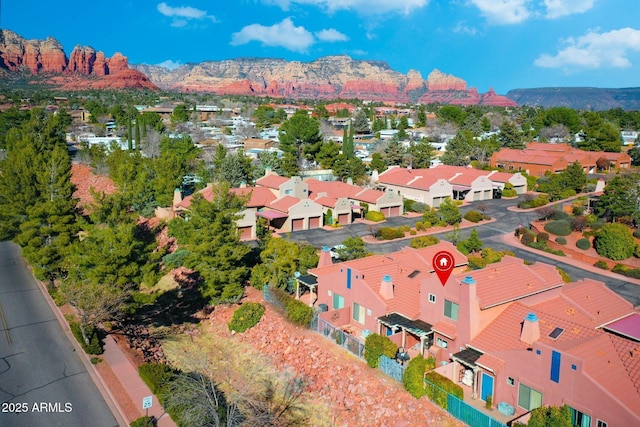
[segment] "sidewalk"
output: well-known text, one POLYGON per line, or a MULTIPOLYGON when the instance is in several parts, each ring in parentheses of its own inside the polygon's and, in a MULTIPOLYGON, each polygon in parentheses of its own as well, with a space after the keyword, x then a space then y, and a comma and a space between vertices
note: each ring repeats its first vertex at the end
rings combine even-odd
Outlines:
POLYGON ((139 376, 135 367, 127 357, 111 335, 108 335, 104 341, 104 352, 103 354, 104 362, 108 364, 113 372, 137 407, 140 413, 140 417, 146 414, 146 410, 142 409, 143 398, 152 396, 152 406, 148 411, 149 416, 153 416, 158 420, 157 425, 160 427, 178 427, 160 405, 157 399, 139 376))

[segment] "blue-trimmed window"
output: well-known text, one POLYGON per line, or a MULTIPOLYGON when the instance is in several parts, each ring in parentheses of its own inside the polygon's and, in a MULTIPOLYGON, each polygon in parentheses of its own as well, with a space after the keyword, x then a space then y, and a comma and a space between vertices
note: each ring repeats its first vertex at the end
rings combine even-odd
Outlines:
POLYGON ((352 273, 351 268, 347 268, 347 282, 346 280, 347 285, 347 289, 351 289, 352 273))
POLYGON ((553 381, 557 383, 559 383, 560 375, 561 355, 562 354, 556 351, 552 351, 551 362, 551 366, 550 377, 551 381, 553 381))

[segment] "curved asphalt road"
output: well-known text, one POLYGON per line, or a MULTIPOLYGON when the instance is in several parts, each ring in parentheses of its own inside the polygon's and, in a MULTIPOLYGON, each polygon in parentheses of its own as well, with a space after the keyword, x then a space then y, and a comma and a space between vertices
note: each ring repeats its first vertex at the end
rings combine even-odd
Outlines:
POLYGON ((83 427, 88 426, 104 427, 118 426, 117 422, 64 332, 21 256, 18 247, 10 242, 0 242, 0 426, 24 426, 35 427, 46 426, 83 427))
MULTIPOLYGON (((524 250, 520 247, 506 244, 502 240, 503 234, 512 233, 520 225, 527 225, 538 218, 534 212, 518 212, 508 211, 509 207, 517 205, 519 199, 497 199, 482 202, 478 202, 465 206, 460 209, 463 213, 472 209, 478 210, 478 206, 482 204, 486 207, 485 212, 497 221, 476 226, 480 238, 483 242, 485 247, 490 247, 496 250, 508 250, 513 252, 517 257, 534 262, 542 262, 555 265, 565 271, 574 281, 586 278, 602 281, 611 289, 619 295, 629 301, 635 306, 640 306, 640 285, 625 280, 611 277, 582 269, 577 265, 552 259, 543 255, 543 252, 532 252, 524 250)), ((322 229, 300 231, 291 233, 289 239, 297 241, 304 241, 311 242, 315 247, 322 246, 332 246, 342 242, 349 237, 360 237, 371 235, 374 227, 379 228, 384 225, 371 226, 360 223, 355 223, 338 229, 329 231, 322 229)), ((367 246, 370 251, 378 254, 394 252, 408 245, 410 240, 405 239, 377 244, 371 244, 367 246)), ((384 226, 414 225, 420 218, 393 217, 386 220, 384 226)), ((466 239, 470 232, 471 228, 460 230, 460 239, 466 239)), ((441 240, 449 240, 448 233, 434 234, 441 240)))

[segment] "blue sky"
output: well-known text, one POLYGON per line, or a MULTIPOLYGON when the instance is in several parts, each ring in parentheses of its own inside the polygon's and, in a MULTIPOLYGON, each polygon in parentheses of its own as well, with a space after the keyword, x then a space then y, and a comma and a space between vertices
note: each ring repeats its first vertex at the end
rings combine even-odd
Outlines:
POLYGON ((636 0, 256 0, 116 0, 111 2, 30 0, 6 0, 1 3, 0 27, 12 30, 28 39, 57 38, 69 55, 75 45, 91 46, 109 56, 118 51, 128 57, 130 63, 165 64, 169 65, 244 57, 267 57, 306 61, 329 55, 345 54, 355 58, 387 62, 394 70, 404 73, 411 69, 419 71, 425 79, 434 68, 461 78, 483 93, 491 87, 504 95, 509 89, 554 86, 640 87, 640 2, 636 0))

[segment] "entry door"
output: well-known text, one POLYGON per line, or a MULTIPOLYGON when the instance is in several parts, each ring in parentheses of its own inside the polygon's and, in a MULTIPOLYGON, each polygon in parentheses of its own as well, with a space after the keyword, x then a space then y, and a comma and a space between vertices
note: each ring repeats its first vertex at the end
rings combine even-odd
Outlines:
POLYGON ((485 401, 487 400, 487 396, 491 395, 493 398, 493 390, 494 378, 491 376, 483 372, 482 374, 481 387, 481 399, 485 401))

